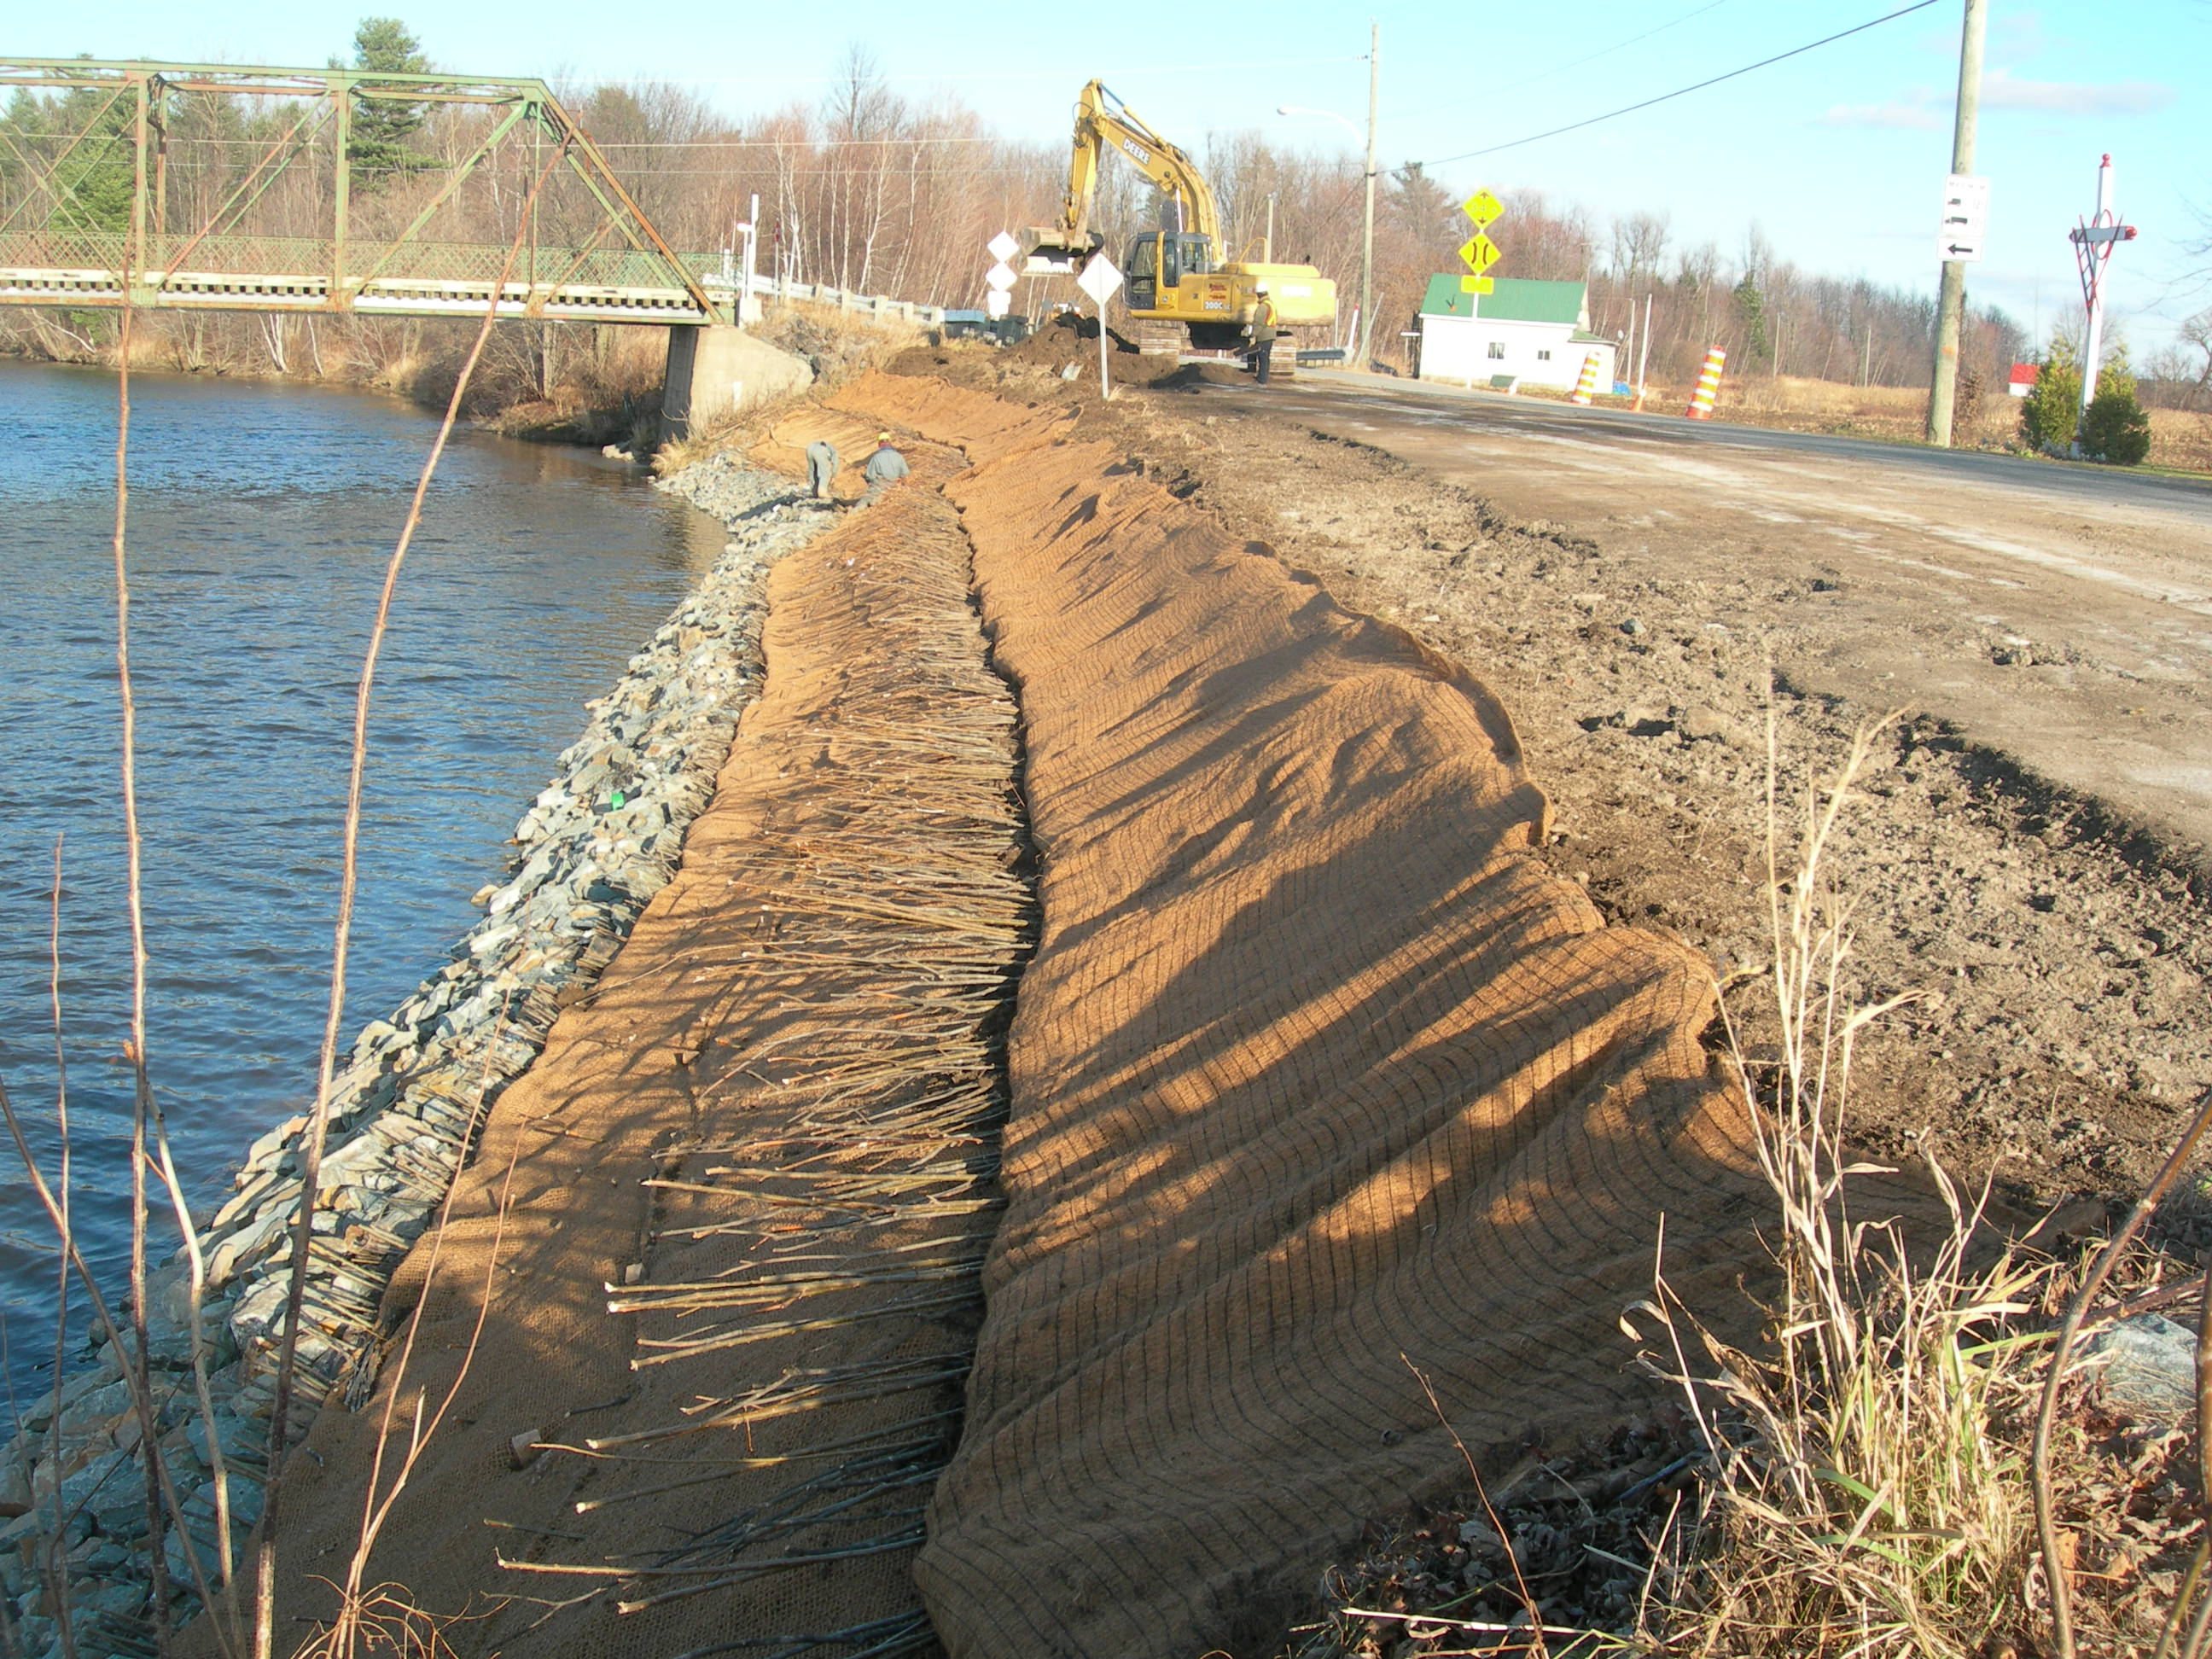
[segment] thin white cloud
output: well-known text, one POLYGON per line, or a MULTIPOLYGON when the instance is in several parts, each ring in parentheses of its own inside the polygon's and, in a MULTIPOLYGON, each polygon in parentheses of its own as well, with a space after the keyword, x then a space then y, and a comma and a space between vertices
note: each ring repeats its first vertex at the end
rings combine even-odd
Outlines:
POLYGON ((2147 81, 2086 82, 2039 81, 2014 76, 2008 69, 1999 68, 1984 76, 1981 101, 1989 107, 2032 110, 2074 114, 2108 115, 2142 112, 2162 107, 2174 100, 2174 89, 2166 83, 2147 81))
MULTIPOLYGON (((2050 113, 2106 116, 2143 112, 2163 107, 2172 100, 2175 90, 2166 83, 2146 81, 2077 82, 2032 80, 2014 76, 2009 70, 1999 66, 1984 75, 1981 102, 1990 108, 2038 111, 2050 113)), ((1899 98, 1873 105, 1834 105, 1818 118, 1820 125, 1837 127, 1917 131, 1942 130, 1950 125, 1953 98, 1928 87, 1914 87, 1899 98)))
POLYGON ((1902 130, 1937 130, 1945 124, 1934 110, 1917 103, 1892 102, 1869 106, 1833 106, 1820 118, 1820 124, 1828 126, 1902 130))
POLYGON ((1996 19, 1989 51, 1993 58, 2020 63, 2040 54, 2046 44, 2040 11, 2024 11, 1996 19))

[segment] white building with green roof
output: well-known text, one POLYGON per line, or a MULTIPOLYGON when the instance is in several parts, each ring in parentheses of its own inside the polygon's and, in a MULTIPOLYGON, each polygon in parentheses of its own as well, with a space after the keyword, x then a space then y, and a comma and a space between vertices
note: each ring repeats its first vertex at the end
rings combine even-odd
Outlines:
POLYGON ((1431 277, 1419 314, 1416 364, 1418 378, 1468 385, 1536 386, 1572 389, 1589 355, 1598 356, 1599 389, 1609 391, 1616 380, 1616 343, 1590 333, 1586 285, 1581 283, 1495 277, 1492 293, 1478 296, 1462 292, 1458 276, 1445 274, 1431 277))

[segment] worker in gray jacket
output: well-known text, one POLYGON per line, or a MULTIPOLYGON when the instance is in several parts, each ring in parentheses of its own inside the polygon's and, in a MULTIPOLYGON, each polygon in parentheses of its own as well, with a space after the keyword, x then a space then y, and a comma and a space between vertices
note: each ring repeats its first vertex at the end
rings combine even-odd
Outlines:
POLYGON ((878 447, 865 465, 863 471, 867 496, 872 499, 890 484, 908 476, 910 469, 905 459, 892 445, 890 433, 882 432, 878 434, 878 447))
POLYGON ((832 483, 840 465, 840 458, 836 448, 825 440, 817 440, 807 446, 805 452, 811 493, 816 501, 830 500, 832 483))

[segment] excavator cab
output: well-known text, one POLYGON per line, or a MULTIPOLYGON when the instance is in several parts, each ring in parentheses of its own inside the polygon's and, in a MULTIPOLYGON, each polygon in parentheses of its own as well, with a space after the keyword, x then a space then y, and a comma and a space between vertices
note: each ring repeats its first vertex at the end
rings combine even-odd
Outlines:
POLYGON ((1127 260, 1129 307, 1137 312, 1159 308, 1161 294, 1176 289, 1184 276, 1211 272, 1215 267, 1211 238, 1200 232, 1164 231, 1140 234, 1131 243, 1127 260))

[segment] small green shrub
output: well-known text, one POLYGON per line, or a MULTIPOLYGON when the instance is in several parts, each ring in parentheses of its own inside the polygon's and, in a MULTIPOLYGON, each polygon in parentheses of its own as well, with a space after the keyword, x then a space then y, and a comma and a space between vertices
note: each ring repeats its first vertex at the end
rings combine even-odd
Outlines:
POLYGON ((2076 434, 2081 390, 2081 367, 2074 345, 2062 335, 2054 337, 2033 384, 2021 404, 2021 435, 2031 450, 2063 452, 2069 448, 2076 434))
MULTIPOLYGON (((2122 452, 2101 447, 2103 438, 2094 443, 2082 428, 2081 362, 2078 343, 2063 330, 2054 333, 2034 384, 2022 403, 2020 435, 2030 448, 2048 453, 2069 453, 2079 436, 2083 453, 2124 465, 2137 465, 2142 454, 2122 462, 2118 457, 2131 439, 2122 439, 2122 452)), ((2140 424, 2146 454, 2148 442, 2148 418, 2136 405, 2136 384, 2124 344, 2116 342, 2102 355, 2092 408, 2114 398, 2136 412, 2135 421, 2127 423, 2130 432, 2140 424)))
POLYGON ((2151 420, 2131 391, 2105 390, 2094 398, 2081 421, 2079 435, 2082 453, 2094 459, 2126 467, 2139 465, 2148 457, 2151 443, 2151 420))

